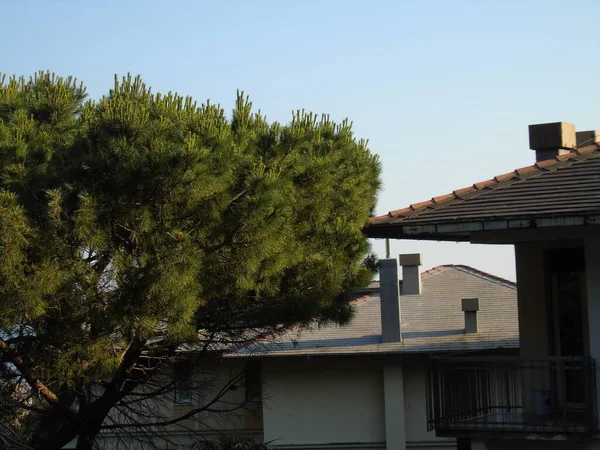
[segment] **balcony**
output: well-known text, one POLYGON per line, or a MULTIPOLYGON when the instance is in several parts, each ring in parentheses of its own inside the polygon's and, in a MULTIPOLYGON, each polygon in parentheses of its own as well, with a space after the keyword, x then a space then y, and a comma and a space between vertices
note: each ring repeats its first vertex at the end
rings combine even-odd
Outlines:
POLYGON ((549 357, 539 358, 505 357, 443 357, 434 359, 428 381, 428 415, 430 429, 435 428, 437 436, 475 437, 526 437, 534 434, 543 436, 562 435, 568 438, 582 439, 591 438, 592 433, 596 431, 596 406, 595 361, 590 357, 549 357))

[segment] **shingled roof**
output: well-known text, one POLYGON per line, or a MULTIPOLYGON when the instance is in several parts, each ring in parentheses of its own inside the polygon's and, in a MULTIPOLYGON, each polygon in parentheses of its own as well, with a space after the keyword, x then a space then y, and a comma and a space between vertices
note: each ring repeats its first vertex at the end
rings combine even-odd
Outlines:
POLYGON ((365 232, 369 237, 417 237, 421 239, 454 240, 469 240, 469 232, 514 228, 542 227, 546 226, 600 224, 600 145, 594 144, 551 159, 498 176, 420 203, 413 204, 406 208, 391 211, 385 215, 372 218, 365 232))
POLYGON ((403 295, 401 284, 401 324, 403 341, 394 343, 381 343, 381 310, 378 284, 370 292, 354 300, 355 315, 350 324, 345 326, 333 325, 320 326, 316 323, 308 329, 293 328, 279 335, 258 341, 229 355, 229 357, 242 356, 280 357, 330 355, 391 354, 417 354, 437 352, 471 351, 497 349, 517 349, 519 344, 516 284, 464 265, 445 265, 428 270, 422 274, 423 289, 421 295, 403 295), (478 317, 480 333, 464 334, 465 318, 461 306, 461 298, 478 297, 480 302, 478 317))

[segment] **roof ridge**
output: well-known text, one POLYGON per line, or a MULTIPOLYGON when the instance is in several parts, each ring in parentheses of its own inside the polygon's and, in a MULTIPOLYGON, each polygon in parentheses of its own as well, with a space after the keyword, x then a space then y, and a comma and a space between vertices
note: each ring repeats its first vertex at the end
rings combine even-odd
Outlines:
POLYGON ((348 301, 348 305, 354 305, 360 303, 373 297, 373 295, 375 292, 371 293, 368 293, 364 295, 349 302, 348 301))
POLYGON ((417 212, 457 199, 462 199, 466 196, 479 193, 485 190, 496 189, 501 183, 503 187, 507 181, 511 184, 536 176, 540 176, 546 173, 554 170, 569 162, 574 163, 587 158, 600 149, 600 144, 597 143, 580 149, 573 149, 570 153, 558 156, 548 160, 537 162, 532 165, 518 168, 511 172, 499 175, 487 180, 477 182, 470 186, 452 191, 451 193, 434 197, 428 200, 412 204, 405 208, 390 211, 386 214, 370 218, 370 224, 375 224, 382 221, 417 212))
POLYGON ((516 289, 517 283, 513 281, 507 279, 475 268, 470 266, 461 264, 452 265, 452 267, 465 272, 478 276, 503 285, 508 285, 508 286, 516 289))
POLYGON ((509 287, 516 288, 517 284, 516 282, 512 281, 467 265, 461 264, 441 264, 433 267, 421 273, 421 277, 435 275, 442 272, 442 269, 451 269, 453 268, 464 272, 469 273, 480 276, 491 281, 496 282, 503 285, 509 285, 509 287))
MULTIPOLYGON (((423 271, 420 274, 421 278, 437 274, 437 273, 442 272, 442 268, 443 269, 453 266, 451 265, 439 265, 423 271)), ((402 284, 403 280, 404 279, 399 279, 399 284, 402 284)))
POLYGON ((430 275, 434 275, 443 271, 442 269, 446 269, 450 267, 452 267, 452 265, 444 264, 446 265, 438 265, 431 268, 421 273, 421 277, 427 276, 430 275))

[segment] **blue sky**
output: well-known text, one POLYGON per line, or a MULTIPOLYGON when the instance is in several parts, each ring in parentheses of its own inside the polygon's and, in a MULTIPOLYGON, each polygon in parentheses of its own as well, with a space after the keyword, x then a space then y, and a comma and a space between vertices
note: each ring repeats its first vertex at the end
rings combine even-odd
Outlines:
MULTIPOLYGON (((597 24, 600 17, 600 4, 597 0, 411 1, 213 1, 146 1, 53 2, 9 1, 3 2, 0 71, 10 74, 30 75, 40 68, 84 80, 92 99, 101 96, 112 86, 114 74, 139 73, 155 91, 174 91, 232 108, 236 89, 243 89, 270 119, 287 122, 296 108, 328 113, 336 120, 352 119, 356 136, 369 139, 371 150, 381 155, 384 187, 376 211, 381 214, 533 163, 535 154, 528 149, 527 124, 564 120, 575 124, 578 130, 600 128, 598 105, 600 98, 600 35, 597 24)), ((514 257, 512 248, 435 242, 392 241, 392 253, 423 252, 425 267, 461 262, 514 280, 514 257)), ((384 242, 376 241, 375 248, 381 256, 384 242)))

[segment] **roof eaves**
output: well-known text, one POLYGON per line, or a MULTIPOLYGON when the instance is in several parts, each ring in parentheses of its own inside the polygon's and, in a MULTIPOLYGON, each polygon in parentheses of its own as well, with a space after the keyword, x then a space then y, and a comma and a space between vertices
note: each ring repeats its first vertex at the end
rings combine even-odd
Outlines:
POLYGON ((589 146, 574 150, 570 154, 561 155, 551 159, 538 162, 532 165, 519 168, 511 172, 499 175, 491 179, 478 182, 468 187, 458 189, 449 194, 441 195, 422 202, 412 204, 405 208, 389 211, 388 214, 374 217, 370 219, 370 225, 380 225, 389 224, 390 219, 401 219, 414 216, 425 209, 443 207, 454 200, 470 198, 482 192, 512 184, 534 176, 540 176, 544 173, 557 169, 566 163, 570 163, 585 159, 595 152, 600 150, 600 144, 595 144, 589 146))

